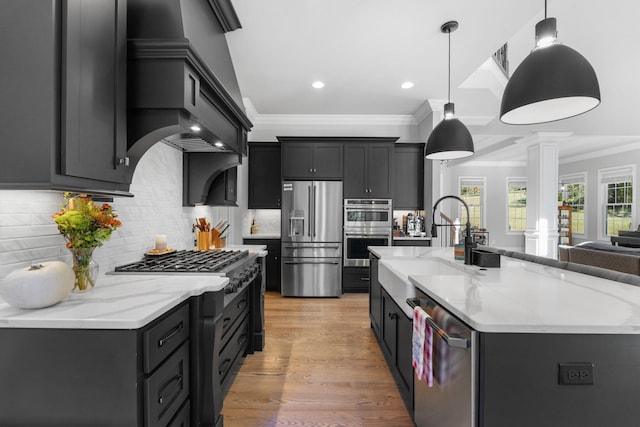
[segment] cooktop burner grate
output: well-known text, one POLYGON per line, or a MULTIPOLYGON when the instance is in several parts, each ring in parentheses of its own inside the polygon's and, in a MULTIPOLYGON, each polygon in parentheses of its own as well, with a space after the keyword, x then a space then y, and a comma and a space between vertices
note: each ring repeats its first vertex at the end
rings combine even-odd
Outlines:
POLYGON ((115 272, 157 273, 161 273, 176 272, 174 273, 191 272, 222 273, 230 266, 249 256, 249 251, 194 251, 182 250, 172 253, 163 255, 155 256, 146 255, 142 260, 116 267, 115 272))

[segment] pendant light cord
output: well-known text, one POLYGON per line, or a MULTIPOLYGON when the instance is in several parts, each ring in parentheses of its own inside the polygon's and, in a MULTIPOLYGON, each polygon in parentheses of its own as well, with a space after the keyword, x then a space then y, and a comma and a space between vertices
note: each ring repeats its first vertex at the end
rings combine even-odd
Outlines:
POLYGON ((449 29, 448 34, 448 100, 449 104, 451 102, 451 98, 450 94, 451 92, 450 88, 451 72, 451 32, 449 29))
POLYGON ((547 0, 545 0, 544 5, 544 18, 547 19, 547 0))

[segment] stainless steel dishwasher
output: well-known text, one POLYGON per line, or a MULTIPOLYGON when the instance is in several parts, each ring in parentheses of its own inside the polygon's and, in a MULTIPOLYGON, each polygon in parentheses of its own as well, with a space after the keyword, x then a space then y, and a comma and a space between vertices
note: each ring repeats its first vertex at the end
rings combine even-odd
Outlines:
POLYGON ((419 380, 414 376, 414 419, 417 427, 477 427, 477 403, 475 399, 477 395, 477 332, 467 326, 422 292, 416 289, 417 297, 408 299, 407 303, 413 307, 419 304, 431 317, 428 321, 433 330, 433 384, 430 388, 425 380, 419 380))

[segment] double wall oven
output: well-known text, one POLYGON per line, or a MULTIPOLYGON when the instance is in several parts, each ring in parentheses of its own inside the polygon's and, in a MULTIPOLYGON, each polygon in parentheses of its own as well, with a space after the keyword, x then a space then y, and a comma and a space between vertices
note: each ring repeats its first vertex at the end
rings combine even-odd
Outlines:
POLYGON ((344 213, 343 266, 348 267, 369 267, 369 246, 392 246, 392 199, 344 199, 344 213))

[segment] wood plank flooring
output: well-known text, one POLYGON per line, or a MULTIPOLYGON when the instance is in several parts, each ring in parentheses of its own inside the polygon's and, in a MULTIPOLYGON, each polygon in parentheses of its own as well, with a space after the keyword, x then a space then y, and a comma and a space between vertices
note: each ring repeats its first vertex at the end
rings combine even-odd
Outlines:
POLYGON ((368 294, 346 294, 339 298, 283 298, 277 293, 267 292, 265 299, 265 320, 266 342, 265 349, 246 358, 224 402, 223 411, 225 427, 307 426, 312 427, 409 427, 414 426, 401 398, 371 329, 368 314, 368 294))

